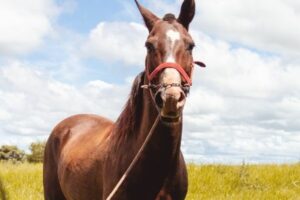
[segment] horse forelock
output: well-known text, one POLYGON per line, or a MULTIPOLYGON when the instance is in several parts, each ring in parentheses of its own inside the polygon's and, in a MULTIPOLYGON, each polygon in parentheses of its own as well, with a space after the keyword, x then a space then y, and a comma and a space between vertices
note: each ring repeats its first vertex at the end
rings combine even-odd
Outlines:
POLYGON ((167 13, 163 18, 163 20, 171 23, 172 22, 175 20, 176 20, 176 19, 175 15, 171 13, 167 13))

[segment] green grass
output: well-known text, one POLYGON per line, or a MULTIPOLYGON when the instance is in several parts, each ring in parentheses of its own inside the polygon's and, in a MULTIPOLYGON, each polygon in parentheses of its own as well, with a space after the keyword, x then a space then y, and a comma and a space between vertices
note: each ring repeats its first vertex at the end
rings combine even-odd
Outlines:
MULTIPOLYGON (((216 200, 300 200, 300 164, 292 165, 245 165, 237 166, 215 165, 189 165, 189 191, 186 200, 205 200, 209 199, 216 200)), ((42 176, 42 164, 22 164, 0 163, 0 186, 0 199, 5 199, 1 193, 5 193, 7 200, 38 200, 43 199, 42 176)))

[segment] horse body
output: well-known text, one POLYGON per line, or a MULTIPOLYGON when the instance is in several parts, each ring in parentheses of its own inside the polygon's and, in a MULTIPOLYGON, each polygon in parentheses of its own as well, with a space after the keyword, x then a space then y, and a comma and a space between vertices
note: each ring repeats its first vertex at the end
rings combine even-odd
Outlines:
POLYGON ((188 33, 188 26, 193 17, 195 8, 194 0, 185 0, 182 6, 180 15, 177 21, 173 15, 166 15, 162 21, 148 10, 136 3, 143 17, 149 33, 146 45, 148 52, 146 59, 146 69, 136 77, 128 100, 123 111, 115 122, 96 115, 78 115, 67 118, 57 125, 52 132, 46 144, 44 163, 44 188, 46 200, 105 200, 109 196, 132 162, 137 160, 120 186, 113 195, 112 199, 119 200, 158 200, 162 199, 173 200, 182 200, 186 197, 188 183, 186 166, 180 149, 182 133, 182 113, 187 93, 182 85, 191 84, 192 67, 193 61, 191 51, 193 44, 192 39, 188 33), (151 136, 146 145, 143 144, 149 134, 151 136), (141 154, 138 154, 142 146, 141 154))
MULTIPOLYGON (((49 192, 45 199, 70 199, 94 200, 105 199, 110 193, 127 168, 145 139, 155 119, 151 113, 157 112, 151 102, 144 104, 135 104, 135 102, 143 102, 139 99, 148 94, 134 94, 135 92, 142 93, 148 93, 140 90, 142 74, 136 78, 130 98, 123 112, 117 121, 114 123, 104 118, 94 115, 77 115, 66 119, 55 127, 47 143, 45 155, 47 155, 44 164, 44 177, 45 190, 49 192), (138 121, 132 122, 133 118, 140 119, 141 123, 138 121), (127 116, 129 111, 132 116, 127 116), (147 117, 147 121, 142 119, 147 117), (56 190, 56 194, 52 193, 56 190)), ((166 123, 160 121, 155 129, 153 136, 142 157, 138 162, 133 171, 134 172, 128 176, 136 178, 128 180, 117 194, 115 199, 143 199, 147 200, 160 199, 164 197, 168 197, 172 199, 183 199, 187 191, 187 185, 186 170, 183 157, 180 151, 180 147, 182 123, 166 123)))

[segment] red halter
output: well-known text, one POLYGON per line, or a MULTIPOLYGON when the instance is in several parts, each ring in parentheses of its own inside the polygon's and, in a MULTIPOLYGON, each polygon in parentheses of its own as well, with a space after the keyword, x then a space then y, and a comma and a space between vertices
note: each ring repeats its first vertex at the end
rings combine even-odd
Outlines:
POLYGON ((182 66, 176 63, 163 63, 161 64, 157 67, 152 72, 150 75, 148 71, 148 80, 151 82, 153 78, 157 76, 158 73, 162 70, 166 68, 173 68, 175 69, 180 73, 187 83, 187 84, 191 86, 192 85, 192 81, 191 79, 185 71, 182 66))
MULTIPOLYGON (((177 70, 182 76, 186 82, 189 86, 192 86, 192 80, 183 68, 182 66, 176 63, 169 63, 165 62, 167 63, 162 63, 158 66, 149 74, 149 72, 147 72, 148 80, 151 82, 157 75, 160 71, 166 68, 173 68, 177 70)), ((200 67, 205 67, 205 64, 201 63, 203 62, 193 62, 196 64, 202 66, 200 67)), ((193 66, 192 67, 193 69, 193 66)))

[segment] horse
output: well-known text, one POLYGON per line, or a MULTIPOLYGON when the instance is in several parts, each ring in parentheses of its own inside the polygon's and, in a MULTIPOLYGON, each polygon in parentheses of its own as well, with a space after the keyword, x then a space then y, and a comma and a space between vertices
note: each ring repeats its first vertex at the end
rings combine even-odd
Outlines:
POLYGON ((188 189, 188 182, 186 165, 180 148, 182 135, 183 110, 192 82, 191 78, 195 63, 204 67, 203 63, 193 61, 192 51, 195 45, 192 38, 188 32, 189 26, 195 14, 195 0, 184 0, 178 19, 172 14, 167 14, 161 19, 135 0, 138 9, 149 32, 145 45, 147 49, 144 71, 137 75, 133 83, 129 98, 122 112, 115 122, 97 115, 83 114, 72 116, 63 120, 54 128, 49 137, 45 147, 43 171, 44 196, 46 200, 105 200, 109 199, 122 200, 184 200, 188 189))

